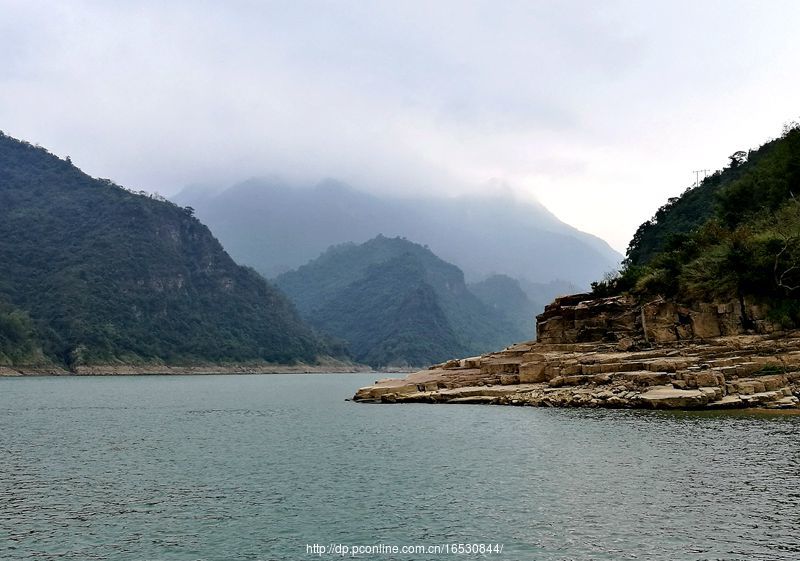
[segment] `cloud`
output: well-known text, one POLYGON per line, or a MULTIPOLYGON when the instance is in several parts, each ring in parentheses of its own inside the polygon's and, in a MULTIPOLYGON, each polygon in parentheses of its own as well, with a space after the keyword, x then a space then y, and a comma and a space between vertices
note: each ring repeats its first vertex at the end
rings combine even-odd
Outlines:
POLYGON ((691 169, 720 167, 731 151, 756 145, 779 132, 782 123, 798 115, 794 93, 800 89, 796 60, 800 4, 774 1, 769 9, 747 2, 670 3, 610 2, 308 2, 17 2, 0 0, 0 128, 71 158, 86 171, 134 187, 172 194, 188 183, 231 183, 250 176, 275 173, 304 182, 332 176, 378 192, 457 194, 484 189, 491 178, 499 178, 521 196, 539 199, 560 217, 623 248, 638 224, 691 183, 691 169))

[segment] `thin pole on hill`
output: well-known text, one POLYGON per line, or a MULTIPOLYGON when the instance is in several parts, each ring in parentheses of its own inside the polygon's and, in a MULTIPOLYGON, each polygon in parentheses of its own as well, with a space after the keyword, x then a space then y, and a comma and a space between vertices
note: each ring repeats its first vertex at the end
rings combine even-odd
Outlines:
POLYGON ((703 180, 705 179, 710 171, 710 170, 706 169, 702 169, 700 170, 694 170, 693 172, 696 176, 695 187, 699 186, 701 181, 700 176, 701 172, 703 175, 703 180))

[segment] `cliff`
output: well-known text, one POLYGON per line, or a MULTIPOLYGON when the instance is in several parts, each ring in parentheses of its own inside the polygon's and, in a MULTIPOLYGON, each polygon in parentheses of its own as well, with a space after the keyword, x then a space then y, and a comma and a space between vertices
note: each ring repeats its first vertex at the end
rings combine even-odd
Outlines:
POLYGON ((767 334, 780 330, 780 326, 769 320, 766 306, 743 298, 719 302, 684 304, 658 296, 643 303, 628 294, 603 298, 593 298, 591 294, 577 294, 558 298, 547 306, 542 314, 537 316, 537 341, 541 343, 565 344, 587 342, 615 342, 624 350, 643 345, 668 343, 750 333, 767 334))

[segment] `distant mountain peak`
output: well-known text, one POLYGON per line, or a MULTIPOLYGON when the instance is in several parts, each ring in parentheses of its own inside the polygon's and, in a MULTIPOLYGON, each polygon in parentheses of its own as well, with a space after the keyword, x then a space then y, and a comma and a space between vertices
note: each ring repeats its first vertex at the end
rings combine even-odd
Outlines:
POLYGON ((381 233, 388 237, 405 236, 425 245, 442 258, 459 266, 471 280, 496 272, 535 282, 564 279, 582 288, 618 266, 622 256, 601 240, 562 222, 538 202, 521 200, 502 194, 475 194, 449 198, 435 197, 396 198, 369 194, 330 177, 308 188, 268 183, 260 191, 256 182, 245 192, 235 186, 210 199, 195 197, 188 190, 175 200, 194 207, 199 217, 210 225, 225 247, 238 260, 254 267, 269 278, 299 266, 316 257, 332 244, 347 242, 363 243, 381 233))

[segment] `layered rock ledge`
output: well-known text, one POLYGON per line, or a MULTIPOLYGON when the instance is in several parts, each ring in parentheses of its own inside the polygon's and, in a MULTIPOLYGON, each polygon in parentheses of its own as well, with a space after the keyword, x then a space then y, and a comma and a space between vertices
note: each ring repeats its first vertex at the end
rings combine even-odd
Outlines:
POLYGON ((714 409, 741 408, 800 409, 800 332, 775 332, 758 317, 760 333, 737 333, 746 330, 735 316, 743 310, 735 304, 708 306, 698 312, 659 302, 636 307, 632 302, 616 299, 586 302, 575 296, 555 301, 539 318, 539 340, 515 345, 495 353, 442 363, 400 379, 384 379, 357 391, 353 401, 390 403, 411 402, 444 403, 475 403, 536 406, 677 409, 714 409))

